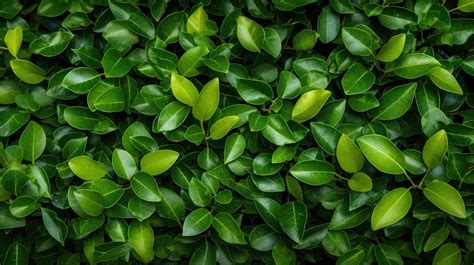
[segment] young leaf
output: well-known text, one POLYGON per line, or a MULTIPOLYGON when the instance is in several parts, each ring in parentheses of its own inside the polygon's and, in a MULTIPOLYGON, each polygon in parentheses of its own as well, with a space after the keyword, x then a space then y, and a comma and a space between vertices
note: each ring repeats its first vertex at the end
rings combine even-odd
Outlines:
POLYGON ((80 178, 84 180, 95 180, 103 178, 107 174, 107 170, 106 166, 102 163, 94 160, 88 156, 78 156, 69 160, 68 164, 73 173, 80 178))
POLYGON ((412 202, 412 196, 409 189, 403 188, 397 188, 384 195, 382 199, 378 202, 372 214, 371 219, 371 227, 374 231, 391 225, 401 220, 409 212, 412 202))
POLYGON ((218 120, 211 126, 210 131, 210 135, 209 137, 214 140, 218 140, 224 137, 229 132, 238 121, 240 119, 239 116, 227 116, 218 120))
POLYGON ((331 95, 331 92, 326 90, 314 90, 307 92, 300 97, 293 108, 292 113, 292 119, 300 123, 308 120, 314 117, 319 112, 326 102, 331 95))
POLYGON ((434 180, 423 189, 423 193, 427 199, 439 208, 447 213, 460 218, 466 218, 466 211, 464 202, 458 190, 457 190, 446 182, 434 180))
POLYGON ((428 168, 432 168, 436 167, 440 164, 448 149, 448 140, 446 132, 444 130, 440 130, 429 138, 426 142, 423 148, 423 160, 425 164, 428 168))
POLYGON ((196 102, 197 102, 199 95, 199 93, 193 83, 186 78, 175 73, 172 73, 171 78, 171 89, 173 94, 176 99, 185 104, 191 107, 193 107, 196 102))
POLYGON ((340 165, 343 170, 349 173, 355 173, 359 171, 362 167, 365 161, 364 157, 362 153, 353 140, 349 138, 346 134, 342 134, 338 142, 336 152, 336 157, 340 165))
POLYGON ((380 171, 389 174, 402 174, 406 171, 404 170, 405 164, 405 158, 403 154, 390 140, 383 136, 374 134, 370 134, 358 138, 357 142, 361 150, 369 162, 373 165, 380 171))
POLYGON ((240 43, 243 47, 249 51, 254 52, 259 52, 263 46, 265 37, 265 32, 262 26, 252 20, 248 18, 240 15, 237 19, 237 36, 240 43))
POLYGON ((197 100, 192 110, 193 116, 201 122, 209 120, 213 115, 218 108, 219 100, 219 78, 214 78, 205 85, 201 91, 197 100))
POLYGON ((19 144, 21 148, 22 146, 23 151, 24 159, 28 161, 34 162, 35 160, 39 158, 44 151, 46 147, 46 137, 45 133, 43 129, 39 124, 34 121, 30 121, 30 122, 24 130, 20 137, 19 144))
POLYGON ((376 56, 377 60, 384 62, 389 62, 393 61, 398 58, 401 54, 403 50, 405 43, 406 39, 406 35, 405 33, 401 33, 391 37, 382 47, 376 56))
POLYGON ((22 29, 19 25, 13 29, 8 30, 6 34, 5 33, 4 41, 7 46, 8 50, 12 56, 13 55, 16 59, 19 51, 20 50, 23 39, 23 34, 22 29))

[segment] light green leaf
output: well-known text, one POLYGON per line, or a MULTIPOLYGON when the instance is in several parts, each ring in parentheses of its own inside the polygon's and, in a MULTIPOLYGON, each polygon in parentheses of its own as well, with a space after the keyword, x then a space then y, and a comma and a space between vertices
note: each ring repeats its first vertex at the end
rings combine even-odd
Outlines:
POLYGON ((331 95, 331 92, 326 90, 313 90, 303 94, 298 100, 293 108, 292 113, 292 119, 300 123, 308 120, 312 118, 319 112, 326 102, 331 95))
POLYGON ((5 33, 4 41, 11 55, 12 55, 16 58, 19 51, 20 50, 23 39, 23 34, 22 29, 19 25, 13 29, 8 30, 6 34, 5 33))
POLYGON ((423 148, 423 160, 425 164, 428 168, 432 168, 436 167, 440 164, 448 149, 448 140, 446 132, 444 130, 440 130, 429 138, 426 142, 423 148))
POLYGON ((131 154, 124 150, 120 149, 114 149, 114 151, 112 157, 112 165, 115 172, 118 176, 124 179, 130 180, 137 171, 137 167, 136 166, 135 161, 131 155, 131 154))
POLYGON ((373 189, 372 188, 372 179, 366 174, 362 172, 358 172, 354 174, 353 174, 351 178, 348 182, 348 185, 351 190, 358 192, 368 192, 373 189))
POLYGON ((148 221, 140 222, 134 220, 131 223, 129 228, 128 233, 129 242, 132 248, 133 253, 141 260, 146 263, 147 263, 153 260, 155 255, 153 250, 154 244, 154 234, 153 229, 148 221))
POLYGON ((170 169, 177 160, 179 156, 179 153, 173 150, 158 150, 148 153, 142 158, 140 162, 141 166, 141 171, 149 174, 153 176, 161 174, 170 169))
POLYGON ((442 67, 434 67, 428 74, 429 77, 434 84, 441 89, 451 93, 462 95, 463 91, 456 79, 450 72, 442 67))
POLYGON ((460 218, 466 218, 467 215, 464 202, 458 190, 453 187, 447 183, 442 181, 437 180, 433 180, 423 189, 423 193, 427 199, 439 208, 447 213, 460 218))
POLYGON ((172 73, 171 78, 171 86, 172 92, 175 98, 181 102, 191 107, 193 107, 197 101, 199 97, 199 93, 193 83, 183 76, 179 75, 176 73, 172 73))
POLYGON ((369 162, 373 165, 380 171, 389 174, 395 174, 393 175, 402 174, 405 172, 404 165, 405 167, 405 158, 402 152, 387 138, 381 135, 372 134, 360 137, 356 140, 361 150, 369 162))
POLYGON ((239 116, 227 116, 218 120, 214 123, 213 124, 210 129, 210 138, 214 140, 218 140, 224 137, 229 132, 238 121, 240 119, 239 116))
POLYGON ((347 49, 353 54, 359 56, 368 56, 373 55, 372 46, 372 38, 370 34, 364 30, 354 27, 344 27, 342 30, 342 39, 347 49))
POLYGON ((239 16, 237 20, 237 37, 240 43, 243 47, 249 51, 254 52, 260 52, 260 51, 264 44, 265 36, 265 32, 262 26, 252 20, 248 18, 243 16, 239 16))
POLYGON ((145 201, 152 202, 157 202, 161 201, 161 198, 158 185, 156 181, 152 176, 148 174, 143 172, 138 172, 132 179, 130 183, 133 191, 139 198, 145 201))
POLYGON ((163 108, 158 117, 155 128, 156 132, 162 132, 171 131, 177 129, 186 119, 190 111, 189 107, 177 101, 172 101, 167 105, 163 108))
POLYGON ((192 110, 193 116, 201 122, 209 120, 213 115, 218 108, 220 92, 219 91, 219 78, 214 78, 205 85, 201 91, 197 100, 192 110))
POLYGON ((447 264, 452 265, 457 265, 461 264, 461 260, 462 258, 461 254, 461 250, 456 243, 445 243, 439 248, 434 257, 432 264, 435 265, 443 265, 447 264))
POLYGON ((341 136, 339 139, 336 150, 336 157, 341 168, 345 171, 349 173, 356 173, 361 169, 363 165, 365 160, 363 154, 351 138, 350 138, 345 134, 341 134, 341 136))
POLYGON ((415 94, 417 86, 417 83, 409 83, 403 85, 397 86, 389 90, 383 95, 379 99, 379 107, 375 108, 370 111, 370 114, 373 115, 374 119, 383 120, 393 120, 401 117, 408 111, 412 104, 415 94))
POLYGON ((410 53, 397 60, 394 64, 393 68, 389 69, 397 75, 406 79, 412 79, 420 77, 429 73, 436 67, 440 66, 440 62, 433 57, 426 54, 420 53, 410 53))
POLYGON ((37 84, 41 82, 45 79, 45 73, 43 69, 28 61, 20 59, 12 59, 14 60, 10 60, 10 66, 15 75, 21 80, 26 83, 31 84, 37 84))
POLYGON ((224 149, 224 163, 226 164, 231 162, 235 160, 240 156, 242 155, 245 150, 246 144, 245 138, 241 135, 237 133, 232 133, 226 140, 226 141, 224 149))
POLYGON ((378 202, 372 214, 371 221, 371 226, 374 231, 391 225, 401 220, 407 214, 410 209, 412 202, 412 196, 409 189, 403 188, 397 188, 384 195, 382 199, 378 202))
POLYGON ((398 58, 401 54, 405 45, 406 35, 405 33, 401 33, 391 37, 382 47, 376 56, 377 60, 384 62, 389 62, 393 61, 398 58))
POLYGON ((91 157, 83 155, 85 156, 78 156, 73 158, 69 160, 68 164, 73 173, 80 178, 84 180, 95 180, 100 179, 106 176, 107 172, 106 166, 102 162, 94 161, 91 157))

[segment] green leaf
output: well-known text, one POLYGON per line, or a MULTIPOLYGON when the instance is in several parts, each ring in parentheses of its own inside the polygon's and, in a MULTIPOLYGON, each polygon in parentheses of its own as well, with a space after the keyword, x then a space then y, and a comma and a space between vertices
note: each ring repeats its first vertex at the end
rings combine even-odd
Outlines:
POLYGON ((436 167, 441 164, 442 160, 446 153, 448 149, 448 140, 446 132, 444 130, 440 130, 428 139, 423 147, 423 160, 425 164, 428 168, 432 168, 436 167))
POLYGON ((180 74, 185 77, 192 77, 197 75, 200 73, 198 68, 202 63, 201 59, 209 53, 209 49, 204 46, 196 46, 188 50, 179 58, 177 66, 180 74))
POLYGON ((13 29, 8 30, 6 34, 5 33, 4 41, 10 54, 17 58, 17 55, 21 47, 21 46, 23 39, 23 34, 22 29, 19 25, 13 29))
POLYGON ((237 91, 242 98, 248 103, 254 105, 262 105, 273 98, 274 95, 271 86, 267 82, 259 80, 251 79, 247 79, 241 78, 243 79, 237 79, 236 86, 237 91))
POLYGON ((232 244, 236 244, 243 245, 247 244, 246 239, 245 241, 244 235, 239 226, 237 222, 233 217, 233 216, 225 212, 221 212, 213 217, 212 224, 214 228, 218 233, 220 238, 226 242, 232 244))
POLYGON ((428 75, 430 79, 435 85, 441 89, 451 93, 462 95, 463 91, 456 79, 449 71, 441 67, 434 67, 428 74, 428 75))
POLYGON ((226 135, 228 134, 228 133, 238 121, 240 119, 239 116, 228 116, 221 118, 214 123, 213 124, 210 129, 210 135, 209 137, 214 140, 218 140, 222 138, 226 135))
POLYGON ((375 257, 379 265, 380 264, 400 264, 400 265, 404 264, 403 260, 399 253, 399 251, 395 248, 387 244, 380 244, 375 247, 375 257))
POLYGON ((374 119, 383 120, 393 120, 401 117, 408 111, 412 104, 417 86, 417 83, 410 83, 398 86, 391 89, 379 98, 379 106, 369 113, 373 115, 374 119))
POLYGON ((410 209, 412 202, 412 196, 409 189, 403 188, 397 188, 392 190, 383 196, 383 197, 377 204, 372 214, 371 219, 371 227, 374 231, 391 225, 399 221, 406 216, 410 209))
POLYGON ((339 257, 350 250, 350 244, 348 236, 346 232, 342 231, 329 231, 326 236, 322 241, 322 245, 327 252, 334 256, 339 257))
POLYGON ((140 222, 136 221, 132 221, 129 228, 128 233, 129 242, 132 248, 132 252, 142 261, 146 263, 152 261, 154 257, 154 253, 153 249, 154 245, 154 233, 152 228, 148 221, 140 222))
POLYGON ((349 68, 349 69, 344 75, 342 79, 342 84, 344 91, 345 95, 354 95, 363 93, 367 92, 371 88, 374 83, 376 78, 374 74, 366 69, 362 64, 355 64, 349 68))
POLYGON ((358 208, 360 209, 349 211, 349 204, 347 200, 343 200, 342 202, 338 204, 335 210, 331 220, 328 227, 331 230, 339 230, 348 229, 356 227, 360 225, 370 217, 371 211, 369 208, 358 208))
POLYGON ((346 135, 347 134, 342 134, 338 142, 336 150, 336 157, 341 168, 345 171, 349 173, 355 173, 359 171, 364 164, 365 159, 362 153, 353 140, 346 135))
POLYGON ((470 13, 474 12, 474 2, 471 0, 458 0, 457 9, 463 12, 470 13))
POLYGON ((317 31, 307 29, 303 29, 294 36, 293 41, 293 45, 294 49, 299 50, 308 50, 312 49, 315 45, 319 37, 319 33, 315 32, 317 31))
POLYGON ((185 212, 185 207, 183 199, 177 194, 171 190, 164 188, 160 187, 159 189, 162 200, 157 203, 157 209, 159 214, 164 217, 175 221, 179 223, 184 216, 185 212))
POLYGON ((264 30, 264 35, 265 37, 262 48, 269 53, 272 57, 277 58, 280 56, 282 48, 282 41, 280 35, 277 30, 271 27, 266 27, 264 30))
POLYGON ((195 205, 200 207, 204 207, 208 206, 211 202, 212 198, 208 188, 200 181, 197 179, 193 177, 190 182, 189 185, 189 195, 192 201, 195 205))
POLYGON ((208 229, 211 225, 213 221, 212 215, 210 211, 204 208, 198 208, 187 215, 183 225, 183 233, 182 231, 183 236, 194 236, 202 233, 208 229))
POLYGON ((461 264, 461 250, 456 243, 445 243, 439 248, 434 257, 432 265, 437 265, 448 264, 457 265, 461 264))
POLYGON ((163 108, 158 117, 155 128, 156 132, 162 132, 171 131, 177 129, 186 119, 190 111, 189 107, 177 101, 173 101, 168 104, 163 108))
POLYGON ((211 243, 207 240, 205 240, 204 244, 199 247, 199 248, 195 250, 189 261, 189 265, 210 264, 216 264, 216 247, 211 243))
POLYGON ((406 79, 412 79, 420 77, 425 75, 431 72, 432 70, 440 65, 439 61, 431 56, 421 53, 410 53, 395 61, 393 68, 389 69, 397 75, 406 79))
POLYGON ((179 157, 179 153, 173 150, 157 150, 147 154, 141 159, 140 163, 141 171, 149 174, 153 176, 161 174, 165 172, 172 167, 179 157))
POLYGON ((108 1, 110 9, 115 17, 120 20, 125 20, 126 24, 129 29, 137 34, 152 40, 155 36, 155 29, 153 24, 151 20, 144 14, 140 10, 137 6, 130 4, 108 1))
POLYGON ((368 192, 372 190, 372 179, 366 174, 362 172, 358 172, 354 174, 353 174, 351 178, 348 182, 348 185, 351 190, 358 192, 368 192))
POLYGON ((68 232, 68 226, 57 216, 56 212, 46 208, 41 208, 41 214, 44 226, 48 232, 55 240, 59 242, 64 246, 65 240, 67 236, 68 232))
POLYGON ((434 180, 423 189, 423 193, 427 199, 439 208, 447 213, 460 218, 466 218, 466 211, 464 202, 458 190, 457 190, 446 182, 434 180))
POLYGON ((104 70, 106 78, 114 78, 121 77, 127 74, 132 68, 133 64, 130 60, 126 58, 122 58, 120 52, 114 49, 108 49, 104 54, 101 61, 101 64, 104 70))
POLYGON ((415 25, 418 19, 416 14, 410 10, 402 7, 394 6, 384 8, 382 13, 378 17, 381 24, 390 29, 395 30, 401 30, 410 26, 415 25))
POLYGON ((188 19, 186 24, 187 32, 194 34, 207 35, 214 35, 217 31, 217 27, 216 23, 208 19, 208 16, 202 6, 200 6, 190 15, 188 19))
POLYGON ((289 202, 285 204, 281 207, 279 216, 278 217, 279 222, 284 232, 294 241, 298 243, 302 243, 303 237, 304 232, 307 221, 307 214, 308 216, 306 205, 299 201, 289 202))
POLYGON ((156 181, 152 176, 148 174, 143 172, 139 172, 132 178, 130 183, 133 191, 138 197, 145 201, 152 202, 157 202, 161 201, 161 198, 158 185, 156 181))
POLYGON ((90 91, 96 86, 100 79, 99 73, 93 69, 85 67, 78 67, 67 73, 62 82, 62 86, 66 88, 72 92, 76 94, 85 94, 90 91))
POLYGON ((266 223, 273 229, 276 231, 280 231, 279 213, 280 215, 281 208, 280 204, 274 200, 270 198, 258 198, 254 200, 254 203, 258 212, 266 223))
POLYGON ((70 32, 62 31, 58 31, 48 35, 42 35, 38 38, 34 39, 30 44, 29 47, 32 52, 36 54, 39 54, 46 57, 52 57, 56 56, 61 53, 66 49, 70 42, 75 36, 70 32))
POLYGON ((44 70, 31 62, 25 60, 19 59, 12 59, 14 60, 10 60, 10 66, 14 74, 22 81, 29 84, 37 84, 41 82, 45 79, 45 74, 44 70))
POLYGON ((205 85, 201 91, 197 100, 193 107, 192 112, 193 116, 201 122, 209 120, 213 115, 218 108, 219 100, 219 78, 214 78, 205 85))
POLYGON ((120 149, 114 149, 112 157, 112 165, 115 172, 118 176, 124 179, 130 180, 135 174, 137 171, 137 169, 134 158, 131 155, 131 154, 124 150, 120 149))
POLYGON ((406 34, 402 33, 401 33, 391 37, 382 47, 376 56, 377 60, 384 62, 390 62, 396 60, 401 54, 404 48, 406 39, 406 34))
POLYGON ((171 86, 172 92, 175 98, 181 102, 191 107, 193 107, 197 101, 199 97, 199 93, 193 83, 186 78, 175 73, 172 73, 171 78, 171 86))
POLYGON ((83 155, 85 156, 78 156, 73 158, 68 161, 68 164, 73 173, 80 178, 84 180, 95 180, 100 179, 106 176, 107 172, 106 166, 102 163, 94 160, 91 157, 83 155))
POLYGON ((19 144, 23 151, 23 155, 25 160, 33 162, 41 156, 44 151, 46 147, 46 137, 45 133, 43 129, 39 124, 34 121, 30 121, 24 130, 20 137, 19 144))
POLYGON ((285 70, 280 73, 280 78, 279 80, 277 89, 279 97, 286 99, 291 99, 295 98, 300 94, 301 90, 301 84, 299 79, 291 72, 285 70))
POLYGON ((10 244, 4 255, 3 264, 25 265, 27 265, 29 260, 28 249, 27 247, 17 241, 13 242, 15 243, 10 244))
POLYGON ((246 145, 246 143, 245 138, 241 135, 237 133, 232 133, 226 140, 224 150, 224 162, 225 164, 229 163, 233 161, 242 155, 245 149, 246 145))
POLYGON ((17 218, 22 218, 26 217, 36 211, 40 206, 40 204, 36 198, 29 196, 21 196, 17 198, 9 205, 9 209, 12 215, 17 218))
POLYGON ((383 136, 374 134, 373 134, 360 137, 356 140, 361 150, 369 162, 373 165, 380 171, 384 173, 391 174, 402 174, 406 171, 404 170, 405 164, 405 159, 403 154, 390 140, 383 136))
POLYGON ((93 217, 101 215, 103 213, 105 202, 105 198, 98 192, 93 190, 87 189, 78 189, 73 192, 74 197, 84 213, 93 217))
POLYGON ((0 221, 0 229, 11 229, 23 227, 27 224, 24 218, 18 218, 12 215, 7 205, 2 203, 0 206, 0 212, 1 216, 0 221))
POLYGON ((369 33, 359 28, 353 27, 344 27, 341 34, 344 44, 349 51, 353 54, 357 56, 368 56, 373 55, 372 46, 372 38, 369 33))
POLYGON ((317 30, 320 35, 319 38, 322 43, 326 44, 332 42, 337 36, 339 32, 340 26, 340 18, 338 14, 332 9, 330 5, 326 5, 322 10, 318 17, 317 24, 317 30))
POLYGON ((313 90, 303 94, 297 101, 292 111, 292 119, 300 123, 308 120, 314 117, 319 112, 326 102, 331 95, 331 92, 326 90, 313 90))
POLYGON ((243 47, 249 51, 254 52, 260 52, 260 51, 264 44, 265 36, 265 30, 259 24, 252 20, 248 18, 240 15, 237 19, 237 37, 240 43, 243 47))
POLYGON ((64 118, 67 123, 72 127, 78 129, 91 131, 93 133, 101 135, 106 134, 117 129, 114 123, 108 117, 98 113, 92 113, 89 109, 82 107, 75 107, 69 107, 64 110, 64 118))
POLYGON ((447 226, 443 226, 442 228, 432 233, 427 239, 423 249, 424 252, 429 252, 433 250, 439 246, 446 240, 449 235, 449 230, 447 226))
POLYGON ((130 253, 131 245, 130 243, 114 242, 109 242, 101 244, 95 246, 94 257, 94 259, 98 262, 111 262, 117 260, 122 257, 125 256, 130 253))
POLYGON ((317 1, 315 0, 296 0, 292 1, 282 0, 272 0, 272 2, 278 10, 289 11, 294 9, 317 1))
POLYGON ((278 242, 280 238, 279 234, 266 225, 259 225, 255 227, 254 227, 251 232, 249 236, 249 242, 252 247, 257 250, 262 251, 268 251, 272 249, 278 242))
POLYGON ((327 162, 323 161, 313 160, 315 161, 304 161, 296 163, 293 167, 290 168, 290 174, 302 182, 309 185, 317 186, 326 184, 332 181, 334 176, 335 170, 333 166, 327 162))

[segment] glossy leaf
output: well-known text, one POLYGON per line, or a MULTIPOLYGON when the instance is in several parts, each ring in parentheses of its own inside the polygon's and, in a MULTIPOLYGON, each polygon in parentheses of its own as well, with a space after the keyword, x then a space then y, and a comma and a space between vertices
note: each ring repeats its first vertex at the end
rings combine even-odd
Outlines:
POLYGON ((292 113, 292 119, 300 123, 308 120, 312 118, 319 112, 326 102, 331 95, 331 92, 324 90, 314 90, 307 92, 300 97, 293 108, 292 113))
POLYGON ((260 52, 264 42, 265 36, 265 32, 262 26, 252 20, 248 18, 240 15, 237 19, 237 36, 240 43, 243 47, 249 51, 254 52, 260 52))
POLYGON ((466 218, 466 211, 464 202, 459 192, 453 187, 447 183, 442 181, 434 180, 428 184, 423 191, 423 193, 427 199, 439 208, 444 211, 454 216, 461 218, 466 218))
POLYGON ((45 79, 45 74, 44 70, 33 63, 25 60, 19 59, 14 59, 10 61, 10 66, 15 75, 22 81, 29 84, 37 84, 41 82, 45 79))
POLYGON ((389 174, 401 174, 405 172, 404 168, 405 164, 405 159, 402 153, 390 140, 383 136, 374 134, 363 136, 357 139, 357 143, 359 146, 362 152, 370 163, 376 167, 380 171, 389 174))
POLYGON ((401 220, 408 212, 411 206, 412 202, 412 196, 409 189, 403 188, 397 188, 384 195, 384 196, 377 204, 373 211, 371 218, 371 226, 372 230, 377 230, 391 225, 401 220))

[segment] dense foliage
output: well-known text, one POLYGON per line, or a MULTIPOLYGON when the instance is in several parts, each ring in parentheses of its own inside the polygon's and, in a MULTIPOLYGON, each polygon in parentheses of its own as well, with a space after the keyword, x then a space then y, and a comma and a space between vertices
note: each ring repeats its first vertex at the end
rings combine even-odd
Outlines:
POLYGON ((319 0, 52 0, 32 1, 8 0, 0 2, 0 54, 3 63, 0 68, 0 264, 136 264, 141 262, 171 264, 302 264, 316 262, 323 264, 421 264, 452 265, 474 263, 474 107, 473 1, 410 0, 319 0))

